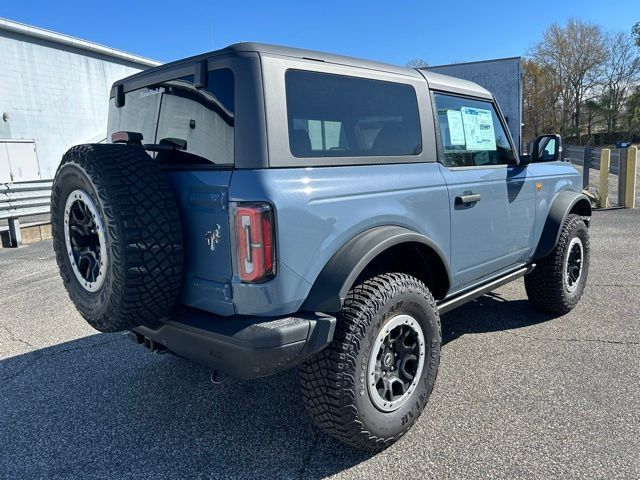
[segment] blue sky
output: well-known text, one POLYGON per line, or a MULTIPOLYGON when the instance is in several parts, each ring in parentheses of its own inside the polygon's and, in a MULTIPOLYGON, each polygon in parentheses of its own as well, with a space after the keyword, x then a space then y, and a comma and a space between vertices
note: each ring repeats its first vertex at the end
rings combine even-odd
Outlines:
POLYGON ((258 41, 326 51, 403 65, 412 58, 423 58, 432 65, 522 55, 540 39, 545 28, 554 21, 562 23, 572 16, 600 24, 606 30, 629 30, 640 17, 638 0, 597 1, 593 0, 476 1, 380 1, 376 0, 270 1, 134 1, 17 1, 1 0, 0 16, 85 39, 161 61, 169 61, 210 50, 241 41, 258 41))

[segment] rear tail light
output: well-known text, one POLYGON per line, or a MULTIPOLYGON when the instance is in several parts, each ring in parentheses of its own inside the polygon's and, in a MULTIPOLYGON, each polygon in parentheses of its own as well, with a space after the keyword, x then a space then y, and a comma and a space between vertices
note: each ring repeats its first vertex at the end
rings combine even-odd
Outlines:
POLYGON ((235 213, 235 225, 238 274, 242 282, 255 283, 263 280, 273 275, 274 271, 274 256, 275 252, 273 238, 273 213, 270 205, 262 203, 252 203, 250 204, 238 204, 235 213))

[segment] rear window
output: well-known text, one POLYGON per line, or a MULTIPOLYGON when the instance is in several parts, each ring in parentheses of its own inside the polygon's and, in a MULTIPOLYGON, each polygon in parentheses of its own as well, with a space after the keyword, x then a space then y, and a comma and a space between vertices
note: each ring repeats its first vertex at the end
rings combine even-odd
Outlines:
POLYGON ((419 155, 422 150, 421 132, 416 93, 411 85, 368 79, 297 70, 288 70, 285 77, 290 152, 296 157, 342 157, 419 155))
POLYGON ((234 77, 231 69, 220 69, 208 72, 208 82, 206 88, 199 89, 195 88, 193 75, 183 77, 155 84, 148 87, 125 93, 125 106, 117 108, 112 98, 109 117, 109 135, 116 131, 135 131, 143 134, 143 143, 174 143, 187 146, 181 151, 161 151, 156 154, 156 158, 160 163, 171 164, 208 164, 229 165, 234 163, 234 77))

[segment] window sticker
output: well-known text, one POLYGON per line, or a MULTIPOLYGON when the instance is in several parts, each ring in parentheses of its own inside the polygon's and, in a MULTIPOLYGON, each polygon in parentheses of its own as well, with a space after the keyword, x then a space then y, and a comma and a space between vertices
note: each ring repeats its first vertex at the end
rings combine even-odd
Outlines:
POLYGON ((144 98, 149 96, 156 95, 166 92, 164 87, 158 87, 160 88, 150 89, 144 90, 140 92, 140 98, 144 98))
POLYGON ((457 110, 446 110, 449 130, 450 142, 450 146, 456 146, 465 145, 465 134, 461 111, 457 110))
POLYGON ((464 128, 464 132, 466 139, 466 146, 467 150, 485 151, 493 151, 497 150, 492 114, 490 110, 466 107, 462 107, 461 111, 464 128))

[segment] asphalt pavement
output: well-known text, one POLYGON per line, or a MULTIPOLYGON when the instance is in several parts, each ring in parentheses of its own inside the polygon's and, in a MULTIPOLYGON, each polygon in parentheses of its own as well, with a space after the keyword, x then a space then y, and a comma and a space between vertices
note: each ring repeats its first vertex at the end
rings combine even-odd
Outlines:
POLYGON ((51 242, 0 251, 0 478, 325 478, 381 479, 466 478, 640 478, 640 211, 614 210, 595 212, 592 229, 592 261, 586 293, 578 307, 568 315, 555 317, 538 313, 529 306, 521 280, 443 316, 444 345, 438 382, 426 410, 406 437, 382 453, 371 455, 344 446, 312 428, 303 408, 295 370, 252 382, 230 380, 218 386, 210 384, 207 370, 170 355, 151 354, 119 334, 98 334, 83 321, 68 299, 57 273, 51 242))

